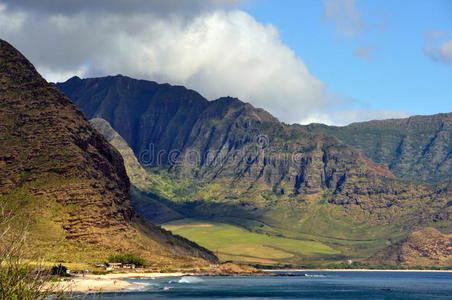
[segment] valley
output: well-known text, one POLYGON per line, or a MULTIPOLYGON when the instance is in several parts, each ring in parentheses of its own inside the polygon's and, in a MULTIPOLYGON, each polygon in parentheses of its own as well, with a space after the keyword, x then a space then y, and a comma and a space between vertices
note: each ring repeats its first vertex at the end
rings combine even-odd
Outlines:
MULTIPOLYGON (((334 190, 325 178, 325 173, 316 175, 314 168, 321 168, 330 159, 337 161, 343 158, 348 152, 336 153, 340 157, 327 158, 330 154, 324 153, 317 165, 311 165, 319 155, 312 150, 297 157, 303 162, 308 156, 306 166, 301 165, 301 171, 314 173, 301 173, 299 186, 305 186, 305 190, 295 191, 290 195, 273 186, 270 190, 271 179, 262 180, 266 173, 277 172, 288 173, 284 168, 297 169, 297 165, 283 164, 292 153, 288 148, 281 154, 278 149, 286 140, 266 135, 264 150, 252 148, 257 145, 252 136, 246 138, 251 145, 250 149, 223 154, 221 163, 207 166, 186 164, 182 161, 175 164, 160 164, 151 165, 141 163, 127 143, 106 120, 97 118, 95 123, 103 124, 95 127, 119 149, 125 159, 127 171, 135 186, 132 190, 135 207, 147 218, 161 224, 171 224, 185 218, 197 220, 211 224, 221 224, 245 231, 241 234, 256 233, 269 237, 280 237, 307 242, 316 241, 333 249, 338 253, 322 253, 314 257, 302 253, 272 261, 297 265, 323 265, 339 261, 360 261, 370 256, 378 250, 395 243, 404 238, 408 233, 422 225, 432 225, 446 231, 450 230, 449 206, 446 199, 450 192, 450 180, 432 185, 414 183, 398 179, 383 167, 358 154, 359 159, 371 170, 365 169, 353 174, 359 166, 354 162, 348 165, 346 185, 355 186, 345 194, 357 203, 340 200, 342 188, 334 190), (250 173, 242 173, 236 169, 237 160, 228 160, 230 156, 245 155, 249 153, 257 157, 250 161, 249 172, 263 159, 263 176, 250 173), (429 210, 436 216, 434 220, 428 218, 429 210), (281 165, 271 164, 272 159, 281 161, 281 165), (214 168, 220 169, 217 174, 210 175, 214 168), (314 176, 319 176, 320 182, 312 181, 314 176), (388 202, 377 202, 386 198, 388 202), (395 193, 391 197, 386 193, 395 193)), ((206 228, 194 226, 189 229, 174 228, 175 232, 211 248, 219 245, 206 243, 202 236, 206 228)), ((242 257, 226 252, 218 254, 224 259, 230 259, 238 262, 265 259, 268 264, 271 260, 267 257, 242 257)), ((266 132, 269 125, 255 129, 246 126, 240 133, 227 133, 233 140, 236 134, 247 136, 247 131, 266 132)), ((310 143, 310 139, 320 138, 295 129, 298 134, 294 139, 310 143)), ((332 139, 333 147, 340 147, 353 155, 353 150, 345 147, 332 139)), ((231 105, 241 107, 240 101, 232 100, 231 105)), ((213 132, 220 126, 222 121, 216 120, 213 132)), ((120 77, 107 80, 133 80, 120 77)), ((213 240, 223 243, 220 235, 213 240)), ((259 243, 259 247, 266 249, 266 243, 259 243)), ((337 172, 337 166, 332 166, 332 173, 337 172)), ((238 244, 228 240, 225 244, 238 244)), ((199 150, 191 153, 203 153, 199 150)))
POLYGON ((304 256, 312 259, 326 255, 334 255, 339 254, 339 251, 333 249, 319 242, 304 240, 299 240, 269 235, 263 233, 251 232, 240 227, 223 223, 218 223, 188 219, 183 219, 163 224, 163 227, 172 232, 183 236, 196 242, 202 246, 213 250, 219 258, 224 261, 232 261, 246 263, 252 263, 264 265, 283 265, 302 261, 304 256))
POLYGON ((452 26, 447 0, 396 1, 330 0, 295 1, 201 0, 61 0, 0 0, 0 300, 102 299, 109 300, 188 299, 449 299, 452 293, 452 87, 452 26))

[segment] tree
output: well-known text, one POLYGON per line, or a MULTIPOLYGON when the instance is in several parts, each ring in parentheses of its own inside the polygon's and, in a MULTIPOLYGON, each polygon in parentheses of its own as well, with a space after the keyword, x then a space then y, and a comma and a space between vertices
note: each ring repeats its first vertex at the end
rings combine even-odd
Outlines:
MULTIPOLYGON (((31 263, 26 258, 24 246, 28 235, 27 226, 19 226, 16 221, 17 217, 10 208, 9 210, 6 204, 0 202, 0 299, 37 300, 45 299, 51 294, 55 294, 55 284, 48 282, 49 274, 45 269, 31 263)), ((61 296, 56 297, 61 299, 61 296)))
POLYGON ((138 267, 145 267, 146 263, 144 259, 133 254, 128 253, 126 254, 117 254, 109 256, 107 260, 108 263, 116 263, 129 264, 133 264, 138 267))

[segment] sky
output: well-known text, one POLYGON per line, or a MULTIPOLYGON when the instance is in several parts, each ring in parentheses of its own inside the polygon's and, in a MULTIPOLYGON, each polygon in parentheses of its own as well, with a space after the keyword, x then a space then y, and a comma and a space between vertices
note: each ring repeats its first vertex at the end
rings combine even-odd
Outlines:
POLYGON ((0 0, 0 38, 7 40, 27 56, 45 78, 53 82, 64 81, 75 75, 83 78, 122 74, 136 78, 181 85, 196 90, 210 100, 225 96, 233 96, 267 110, 284 122, 305 124, 315 122, 338 125, 365 120, 405 117, 418 114, 432 114, 452 111, 452 0, 444 0, 183 0, 0 0))
POLYGON ((368 110, 403 112, 410 114, 432 114, 452 111, 452 0, 389 0, 335 1, 285 0, 283 5, 279 5, 278 1, 264 0, 254 6, 251 2, 243 8, 260 22, 275 24, 280 32, 282 41, 294 50, 304 61, 312 74, 326 83, 330 92, 355 101, 355 107, 368 110), (441 55, 440 46, 448 41, 448 46, 441 55))

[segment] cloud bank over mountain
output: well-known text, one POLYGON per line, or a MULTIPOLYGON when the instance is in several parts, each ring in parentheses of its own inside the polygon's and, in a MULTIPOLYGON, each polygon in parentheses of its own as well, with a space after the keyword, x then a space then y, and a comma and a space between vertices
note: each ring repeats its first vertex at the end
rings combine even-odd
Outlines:
POLYGON ((202 0, 174 1, 114 0, 80 1, 70 0, 57 2, 46 0, 42 1, 17 0, 0 2, 0 35, 13 43, 33 61, 41 73, 50 81, 62 81, 74 75, 82 77, 100 76, 119 73, 133 77, 184 85, 200 92, 210 100, 227 95, 236 97, 268 110, 286 123, 321 121, 331 124, 344 124, 354 121, 407 115, 399 112, 374 111, 366 108, 351 108, 353 101, 344 101, 330 94, 325 83, 311 74, 303 60, 281 40, 277 29, 272 24, 262 24, 250 15, 238 8, 239 0, 202 0))

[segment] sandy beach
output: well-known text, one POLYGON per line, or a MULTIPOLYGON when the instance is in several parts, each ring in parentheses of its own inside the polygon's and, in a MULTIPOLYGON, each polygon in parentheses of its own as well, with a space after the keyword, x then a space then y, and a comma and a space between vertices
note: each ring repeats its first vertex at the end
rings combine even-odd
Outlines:
POLYGON ((110 292, 140 288, 140 284, 135 284, 122 280, 128 278, 148 278, 171 277, 183 276, 185 274, 179 272, 175 273, 115 273, 103 275, 86 275, 85 277, 79 276, 71 278, 67 280, 58 282, 55 287, 56 291, 73 292, 110 292))
MULTIPOLYGON (((72 292, 112 292, 133 289, 139 289, 141 285, 128 282, 123 279, 132 278, 148 278, 177 277, 191 275, 180 272, 175 272, 173 273, 114 273, 103 275, 86 275, 85 277, 77 276, 57 283, 55 289, 59 291, 72 292)), ((346 271, 367 272, 452 272, 452 270, 383 270, 361 269, 276 269, 274 270, 268 269, 264 272, 280 271, 281 272, 314 272, 325 271, 342 272, 346 271)))

